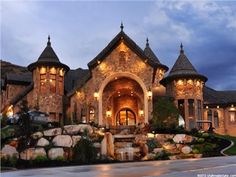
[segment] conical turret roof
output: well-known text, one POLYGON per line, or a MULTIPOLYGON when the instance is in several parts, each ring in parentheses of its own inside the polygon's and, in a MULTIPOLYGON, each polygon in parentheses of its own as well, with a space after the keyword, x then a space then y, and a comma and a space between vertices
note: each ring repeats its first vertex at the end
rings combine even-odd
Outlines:
POLYGON ((205 83, 207 80, 207 78, 203 75, 199 74, 192 64, 191 63, 187 57, 184 52, 182 43, 181 42, 180 49, 180 53, 168 76, 164 78, 161 82, 164 85, 166 85, 168 82, 177 78, 198 78, 204 81, 205 83))
POLYGON ((61 67, 65 69, 67 72, 69 69, 70 68, 66 65, 60 62, 59 58, 58 57, 51 46, 50 37, 51 36, 48 36, 48 40, 46 48, 45 48, 39 57, 37 61, 29 65, 28 68, 31 72, 35 67, 44 65, 45 66, 50 66, 61 67))

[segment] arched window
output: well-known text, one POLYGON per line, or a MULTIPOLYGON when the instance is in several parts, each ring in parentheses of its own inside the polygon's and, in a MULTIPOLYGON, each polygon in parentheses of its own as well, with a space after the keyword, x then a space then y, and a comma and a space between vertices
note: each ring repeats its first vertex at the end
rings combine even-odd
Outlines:
POLYGON ((219 119, 218 112, 216 111, 214 111, 214 127, 217 128, 219 127, 219 119))
POLYGON ((212 110, 208 110, 207 113, 207 119, 212 122, 212 110))

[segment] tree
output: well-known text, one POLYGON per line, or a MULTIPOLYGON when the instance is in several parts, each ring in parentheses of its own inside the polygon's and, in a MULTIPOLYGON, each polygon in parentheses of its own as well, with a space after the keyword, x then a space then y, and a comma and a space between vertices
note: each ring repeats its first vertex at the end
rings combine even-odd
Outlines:
POLYGON ((151 126, 153 130, 159 130, 175 128, 177 127, 179 112, 178 110, 171 99, 172 98, 165 97, 161 97, 157 99, 153 106, 153 111, 152 115, 153 115, 151 126))

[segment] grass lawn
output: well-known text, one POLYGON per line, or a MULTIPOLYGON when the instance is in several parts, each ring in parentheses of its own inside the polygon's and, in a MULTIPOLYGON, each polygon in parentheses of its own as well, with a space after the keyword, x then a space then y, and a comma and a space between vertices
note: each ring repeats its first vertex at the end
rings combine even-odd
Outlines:
POLYGON ((226 154, 229 155, 236 155, 236 137, 231 136, 227 135, 214 135, 217 137, 222 138, 233 141, 234 142, 234 146, 233 146, 229 149, 223 152, 226 154))

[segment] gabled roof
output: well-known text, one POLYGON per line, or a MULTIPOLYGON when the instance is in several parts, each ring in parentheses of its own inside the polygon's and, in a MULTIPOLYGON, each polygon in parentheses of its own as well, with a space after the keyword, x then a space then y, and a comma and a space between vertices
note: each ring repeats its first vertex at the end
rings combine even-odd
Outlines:
POLYGON ((218 91, 206 86, 205 86, 203 90, 203 92, 204 104, 209 105, 226 105, 235 104, 236 102, 236 90, 224 91, 218 91))
POLYGON ((181 78, 185 77, 190 78, 198 78, 204 81, 205 82, 207 81, 207 77, 204 76, 198 73, 197 71, 191 63, 187 57, 184 53, 183 46, 181 42, 181 48, 180 53, 175 63, 167 77, 161 80, 161 84, 165 85, 170 81, 177 78, 181 78))
MULTIPOLYGON (((105 59, 105 57, 109 55, 122 41, 145 62, 147 62, 150 66, 154 67, 161 66, 161 64, 159 63, 154 62, 153 60, 146 56, 143 50, 123 31, 123 25, 121 25, 121 30, 111 41, 95 58, 88 63, 89 70, 95 67, 101 62, 105 59)), ((164 66, 168 69, 169 68, 164 65, 162 66, 164 66)))
POLYGON ((160 63, 160 61, 153 51, 152 50, 149 44, 149 42, 148 37, 146 41, 146 46, 144 50, 144 54, 154 63, 156 63, 154 64, 163 68, 167 71, 168 69, 168 67, 160 63))
POLYGON ((14 84, 19 85, 17 84, 23 85, 27 85, 31 83, 32 81, 32 73, 30 72, 27 72, 23 73, 7 73, 6 76, 6 83, 9 84, 14 84))
POLYGON ((70 68, 66 65, 60 62, 60 61, 56 54, 51 46, 50 37, 49 35, 47 45, 45 49, 43 51, 39 57, 37 61, 29 65, 28 68, 31 72, 35 67, 44 65, 49 66, 61 67, 65 69, 66 71, 67 72, 70 68))

